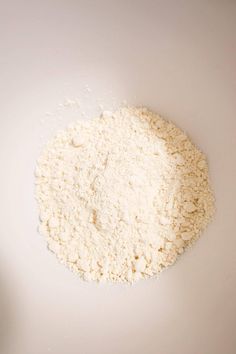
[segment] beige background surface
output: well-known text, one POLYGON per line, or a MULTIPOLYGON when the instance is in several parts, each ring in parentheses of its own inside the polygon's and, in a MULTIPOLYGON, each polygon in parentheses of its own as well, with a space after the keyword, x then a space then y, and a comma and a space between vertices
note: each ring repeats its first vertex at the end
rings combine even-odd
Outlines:
POLYGON ((236 72, 236 1, 226 1, 79 1, 62 0, 22 1, 1 1, 0 22, 0 92, 1 96, 0 115, 0 290, 0 354, 6 354, 145 354, 232 354, 236 352, 236 225, 236 121, 235 112, 236 72), (33 193, 33 171, 42 141, 52 134, 56 126, 63 126, 80 114, 73 108, 58 108, 65 97, 80 97, 83 110, 88 113, 95 112, 101 100, 108 107, 114 104, 113 98, 124 99, 136 104, 144 104, 170 118, 189 133, 192 138, 208 155, 212 180, 217 202, 217 213, 214 221, 193 249, 187 252, 174 267, 163 273, 160 278, 140 282, 132 287, 121 285, 99 285, 83 282, 58 263, 54 256, 48 252, 44 241, 37 233, 37 213, 33 193), (84 85, 91 87, 90 94, 84 85), (45 116, 45 112, 55 113, 45 116))

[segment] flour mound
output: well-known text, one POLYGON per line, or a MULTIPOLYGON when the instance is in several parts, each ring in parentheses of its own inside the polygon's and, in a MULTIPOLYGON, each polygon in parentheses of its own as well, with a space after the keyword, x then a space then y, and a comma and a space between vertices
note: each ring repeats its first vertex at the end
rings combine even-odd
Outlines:
POLYGON ((184 133, 170 122, 144 108, 129 107, 113 112, 105 112, 99 117, 90 121, 79 121, 60 133, 46 145, 38 161, 36 171, 36 193, 40 214, 40 233, 46 236, 49 249, 56 254, 60 261, 76 272, 85 280, 132 281, 156 275, 165 268, 174 263, 180 254, 197 239, 212 217, 214 209, 214 199, 209 184, 207 163, 204 155, 198 150, 184 133))

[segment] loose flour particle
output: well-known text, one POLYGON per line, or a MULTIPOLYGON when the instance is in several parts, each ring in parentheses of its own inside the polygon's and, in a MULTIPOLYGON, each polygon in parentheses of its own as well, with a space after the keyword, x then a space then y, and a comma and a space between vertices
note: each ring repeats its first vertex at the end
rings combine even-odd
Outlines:
POLYGON ((156 275, 173 263, 180 254, 197 239, 212 217, 214 210, 214 198, 209 184, 207 163, 204 155, 199 151, 182 131, 171 123, 145 108, 124 107, 115 112, 105 111, 100 116, 90 121, 80 121, 70 125, 67 130, 61 132, 45 146, 38 161, 35 173, 36 183, 36 197, 39 205, 40 219, 39 232, 45 236, 50 250, 55 253, 60 261, 86 280, 107 281, 124 281, 131 282, 156 275))
MULTIPOLYGON (((196 210, 196 206, 191 202, 185 202, 183 206, 185 210, 189 213, 191 213, 195 211, 196 210)), ((191 195, 189 195, 190 197, 191 199, 191 195)))
POLYGON ((181 236, 183 240, 188 241, 192 239, 193 235, 193 233, 191 232, 182 232, 181 236))
POLYGON ((49 229, 50 228, 52 229, 57 227, 59 226, 59 222, 57 218, 53 217, 51 217, 48 222, 49 229))
POLYGON ((146 267, 146 262, 144 258, 144 257, 139 258, 141 259, 136 260, 135 265, 135 271, 138 272, 144 272, 144 271, 146 267))
POLYGON ((83 146, 85 142, 83 138, 84 137, 82 137, 78 134, 76 135, 72 138, 72 143, 74 147, 79 147, 83 146))

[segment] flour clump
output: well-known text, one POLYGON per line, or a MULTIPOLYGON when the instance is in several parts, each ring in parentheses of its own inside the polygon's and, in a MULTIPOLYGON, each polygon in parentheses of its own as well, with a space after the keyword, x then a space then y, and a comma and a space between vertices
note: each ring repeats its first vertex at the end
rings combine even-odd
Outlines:
POLYGON ((59 260, 86 280, 102 280, 131 282, 156 275, 165 268, 174 263, 179 255, 198 238, 212 217, 214 210, 214 199, 209 183, 207 162, 205 157, 181 130, 171 123, 145 108, 126 107, 114 112, 105 111, 101 116, 89 121, 77 121, 66 130, 57 134, 44 148, 37 162, 36 174, 36 194, 40 215, 40 233, 45 236, 50 250, 55 253, 59 260))

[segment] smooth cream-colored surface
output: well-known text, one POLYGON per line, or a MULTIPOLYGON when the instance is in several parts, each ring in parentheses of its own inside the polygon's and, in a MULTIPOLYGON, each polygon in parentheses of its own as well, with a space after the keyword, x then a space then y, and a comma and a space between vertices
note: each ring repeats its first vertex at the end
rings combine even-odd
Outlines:
POLYGON ((236 255, 236 125, 235 110, 236 75, 235 71, 236 3, 232 1, 79 1, 13 1, 2 4, 0 15, 0 91, 1 95, 0 116, 0 213, 0 354, 144 354, 234 354, 236 346, 236 255), (78 115, 74 108, 56 110, 65 97, 79 97, 86 114, 98 111, 98 104, 104 101, 107 108, 125 99, 134 104, 143 104, 169 118, 187 132, 196 143, 208 156, 213 187, 215 191, 217 212, 213 222, 193 249, 189 250, 173 267, 163 273, 160 278, 139 282, 132 287, 123 285, 85 283, 58 263, 55 257, 46 250, 46 244, 36 231, 38 219, 34 194, 33 170, 42 142, 52 135, 57 126, 64 126, 78 115), (54 115, 45 116, 45 112, 54 112, 54 115))

